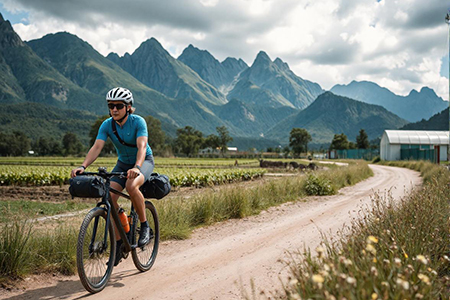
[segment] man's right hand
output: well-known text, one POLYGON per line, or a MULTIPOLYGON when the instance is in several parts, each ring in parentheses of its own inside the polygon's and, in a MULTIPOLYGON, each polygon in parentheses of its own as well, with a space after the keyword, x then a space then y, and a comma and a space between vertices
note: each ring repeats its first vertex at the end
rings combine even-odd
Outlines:
POLYGON ((71 176, 72 178, 78 175, 79 174, 80 174, 84 173, 85 169, 86 168, 84 168, 81 166, 77 168, 72 170, 71 172, 71 176))

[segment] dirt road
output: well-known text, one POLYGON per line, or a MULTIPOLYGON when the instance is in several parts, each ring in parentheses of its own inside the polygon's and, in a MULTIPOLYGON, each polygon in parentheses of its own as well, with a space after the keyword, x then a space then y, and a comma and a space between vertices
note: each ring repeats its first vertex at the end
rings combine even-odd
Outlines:
POLYGON ((14 299, 114 299, 242 299, 242 291, 250 292, 250 281, 254 281, 257 290, 273 291, 280 287, 280 278, 286 281, 287 271, 283 260, 288 260, 288 252, 307 247, 313 249, 320 243, 320 231, 332 235, 357 215, 362 205, 370 204, 370 199, 374 192, 384 193, 390 190, 395 198, 399 198, 412 188, 421 184, 421 179, 417 172, 405 169, 372 165, 375 176, 354 186, 341 189, 338 196, 313 197, 304 202, 283 205, 269 210, 256 216, 238 220, 232 220, 197 230, 190 239, 182 241, 171 241, 162 243, 154 268, 146 273, 139 273, 135 268, 130 257, 116 268, 107 287, 100 294, 90 295, 85 292, 77 276, 69 277, 62 280, 49 279, 39 282, 39 285, 20 292, 1 293, 0 297, 14 299))

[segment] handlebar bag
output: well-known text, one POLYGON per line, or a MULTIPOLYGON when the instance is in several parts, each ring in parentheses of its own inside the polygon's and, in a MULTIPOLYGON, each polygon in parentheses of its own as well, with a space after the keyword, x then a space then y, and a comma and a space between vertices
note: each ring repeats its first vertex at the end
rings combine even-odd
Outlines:
POLYGON ((171 188, 170 181, 168 176, 163 174, 153 173, 143 184, 140 189, 145 199, 146 198, 152 198, 161 199, 171 192, 171 188))
POLYGON ((69 191, 72 197, 91 198, 100 198, 104 196, 106 192, 105 183, 103 178, 96 176, 77 176, 70 179, 69 182, 70 184, 69 191))

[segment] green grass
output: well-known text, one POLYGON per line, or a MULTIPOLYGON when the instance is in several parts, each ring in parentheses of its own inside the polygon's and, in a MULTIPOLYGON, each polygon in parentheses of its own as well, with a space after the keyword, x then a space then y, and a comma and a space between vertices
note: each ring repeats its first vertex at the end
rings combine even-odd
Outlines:
POLYGON ((383 162, 390 165, 407 167, 421 172, 425 182, 424 187, 408 197, 397 201, 388 197, 375 196, 373 200, 373 206, 365 212, 365 217, 356 220, 349 226, 344 228, 338 236, 329 238, 324 237, 322 245, 313 252, 308 249, 296 254, 290 264, 292 274, 285 286, 284 294, 276 297, 283 299, 450 299, 450 241, 449 236, 450 220, 449 181, 450 173, 442 167, 425 162, 383 162))
POLYGON ((78 211, 84 209, 90 208, 94 205, 92 204, 71 200, 60 203, 55 203, 39 201, 21 200, 14 200, 10 201, 2 200, 0 203, 0 223, 6 223, 13 219, 19 218, 23 220, 55 215, 70 212, 78 211))

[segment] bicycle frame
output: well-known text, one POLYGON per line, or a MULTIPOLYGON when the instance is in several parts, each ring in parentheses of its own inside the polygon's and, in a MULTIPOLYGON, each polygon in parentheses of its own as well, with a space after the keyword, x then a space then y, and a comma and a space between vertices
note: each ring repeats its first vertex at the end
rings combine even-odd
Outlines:
MULTIPOLYGON (((136 248, 136 245, 131 245, 126 233, 122 226, 117 212, 113 205, 111 199, 110 192, 111 192, 127 199, 131 200, 130 196, 122 192, 110 187, 110 181, 108 177, 105 184, 106 188, 106 194, 102 198, 101 202, 97 203, 97 207, 105 206, 107 215, 106 220, 105 232, 104 237, 104 245, 108 244, 107 243, 107 233, 111 219, 111 214, 115 223, 120 236, 123 242, 124 248, 124 252, 127 253, 136 248)), ((94 244, 95 238, 97 232, 98 226, 98 216, 94 222, 93 235, 91 241, 90 248, 94 244)), ((131 211, 134 212, 134 208, 131 204, 131 211)), ((130 228, 130 231, 135 229, 134 228, 130 228)))

